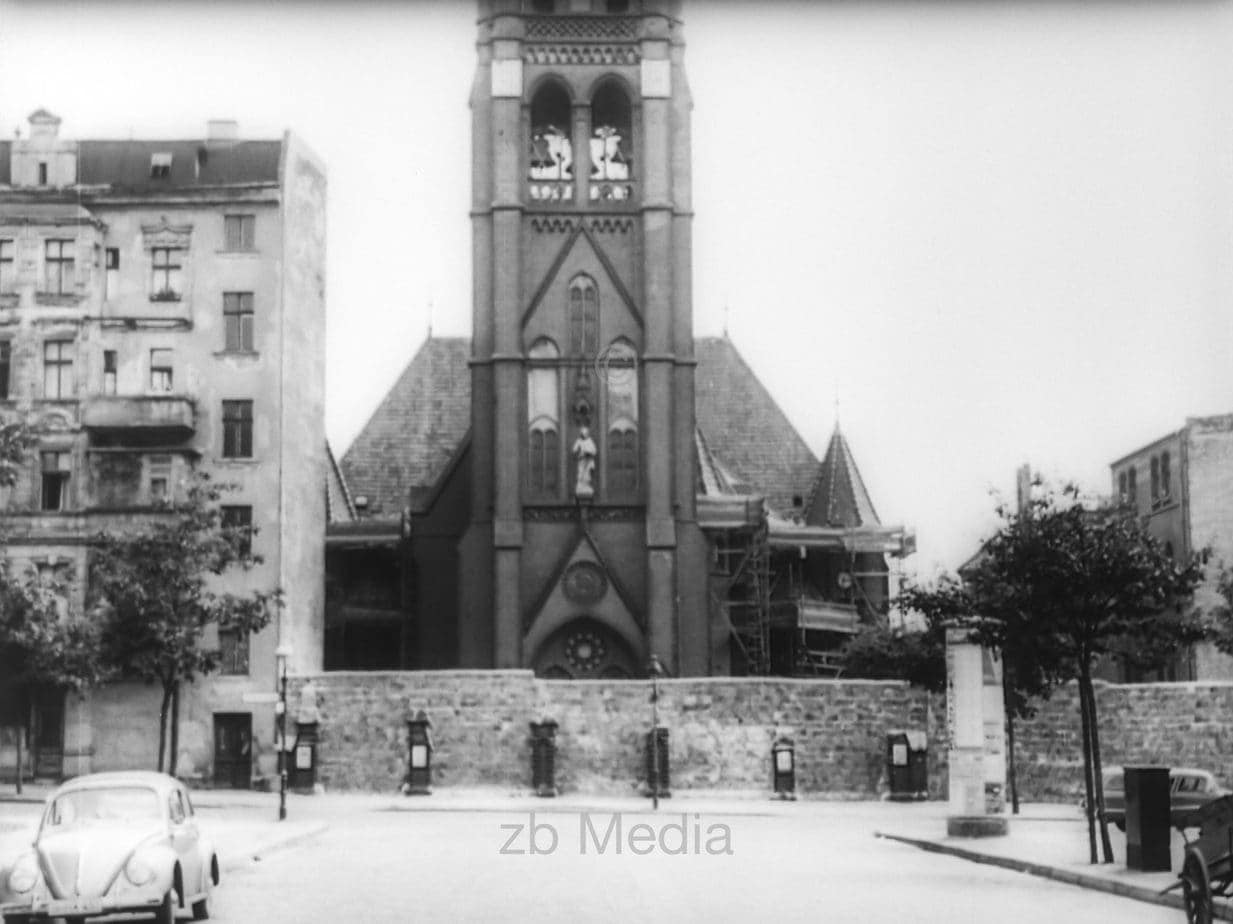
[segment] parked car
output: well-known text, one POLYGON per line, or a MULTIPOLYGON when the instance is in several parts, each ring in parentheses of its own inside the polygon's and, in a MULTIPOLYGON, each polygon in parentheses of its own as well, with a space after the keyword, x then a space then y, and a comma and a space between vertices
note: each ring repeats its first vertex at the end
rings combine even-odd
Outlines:
MULTIPOLYGON (((1171 768, 1169 772, 1170 794, 1170 822, 1173 827, 1181 828, 1186 827, 1193 812, 1204 804, 1229 793, 1217 780, 1212 772, 1191 768, 1171 768)), ((1103 778, 1106 818, 1120 830, 1125 831, 1125 795, 1124 774, 1121 768, 1104 771, 1103 778)))
POLYGON ((94 916, 133 912, 153 913, 158 924, 173 924, 178 909, 190 907, 194 921, 208 919, 210 890, 219 883, 219 863, 212 844, 200 833, 187 788, 175 778, 151 771, 90 774, 65 783, 48 797, 32 846, 0 872, 0 914, 6 924, 31 924, 61 917, 69 924, 79 924, 94 916))

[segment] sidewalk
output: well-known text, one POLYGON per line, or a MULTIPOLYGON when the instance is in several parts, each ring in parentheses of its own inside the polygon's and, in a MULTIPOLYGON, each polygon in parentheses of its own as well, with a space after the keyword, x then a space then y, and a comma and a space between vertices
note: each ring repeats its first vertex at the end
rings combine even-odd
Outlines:
MULTIPOLYGON (((1178 881, 1186 841, 1176 829, 1172 832, 1170 872, 1143 872, 1126 868, 1125 835, 1110 824, 1109 831, 1115 863, 1091 865, 1086 821, 1077 807, 1054 804, 1022 804, 1020 814, 1009 816, 1009 832, 1005 837, 959 838, 946 836, 947 803, 920 803, 875 832, 875 836, 975 862, 994 865, 1087 888, 1181 909, 1183 904, 1180 888, 1161 895, 1164 890, 1178 881)), ((1215 918, 1233 922, 1233 903, 1215 897, 1215 918)), ((1100 856, 1099 833, 1096 848, 1100 856)))
MULTIPOLYGON (((193 791, 192 797, 203 833, 213 840, 224 873, 245 867, 272 853, 319 834, 328 828, 328 821, 317 811, 302 811, 297 818, 290 808, 296 798, 312 799, 314 797, 289 797, 288 820, 277 821, 278 794, 236 791, 193 791)), ((0 794, 0 865, 30 844, 40 819, 43 802, 54 786, 26 784, 20 797, 8 786, 0 794)))

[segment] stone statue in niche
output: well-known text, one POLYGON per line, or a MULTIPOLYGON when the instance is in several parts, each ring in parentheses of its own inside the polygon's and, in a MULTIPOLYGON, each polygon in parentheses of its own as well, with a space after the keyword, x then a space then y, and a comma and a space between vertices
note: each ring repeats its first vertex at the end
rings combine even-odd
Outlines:
POLYGON ((530 178, 538 180, 567 180, 572 178, 572 145, 566 133, 551 124, 534 129, 532 136, 532 148, 530 158, 530 178))
POLYGON ((593 133, 594 137, 590 141, 592 168, 591 179, 624 180, 629 179, 629 167, 627 158, 621 149, 622 136, 617 128, 607 125, 596 128, 593 133))
POLYGON ((594 477, 597 453, 597 447, 590 435, 588 427, 584 426, 580 429, 579 434, 572 447, 572 452, 577 462, 575 493, 577 499, 591 499, 594 495, 594 477))

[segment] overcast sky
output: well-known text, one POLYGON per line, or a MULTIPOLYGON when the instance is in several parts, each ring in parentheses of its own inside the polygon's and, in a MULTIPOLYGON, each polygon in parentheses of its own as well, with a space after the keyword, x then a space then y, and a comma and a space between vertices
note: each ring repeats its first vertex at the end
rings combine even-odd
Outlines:
MULTIPOLYGON (((970 2, 686 3, 687 70, 694 98, 695 314, 698 335, 728 334, 819 456, 839 416, 882 521, 916 528, 918 572, 960 564, 992 526, 992 488, 1010 496, 1018 464, 1107 491, 1109 462, 1201 415, 1233 411, 1233 4, 1229 2, 970 2)), ((235 117, 244 137, 275 137, 290 127, 324 157, 330 176, 328 296, 327 431, 337 453, 344 451, 427 334, 470 334, 469 125, 467 102, 474 69, 475 11, 472 3, 76 3, 0 0, 0 131, 10 135, 39 106, 59 114, 70 138, 199 137, 208 118, 235 117)))

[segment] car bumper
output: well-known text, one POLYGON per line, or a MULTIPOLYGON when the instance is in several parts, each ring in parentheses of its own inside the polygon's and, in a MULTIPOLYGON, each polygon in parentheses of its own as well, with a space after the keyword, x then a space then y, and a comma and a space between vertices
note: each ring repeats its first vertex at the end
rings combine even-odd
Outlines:
POLYGON ((126 895, 117 897, 56 899, 38 899, 31 902, 0 904, 0 916, 25 918, 34 921, 47 920, 64 917, 89 917, 125 913, 149 913, 157 910, 163 901, 161 896, 126 895))

